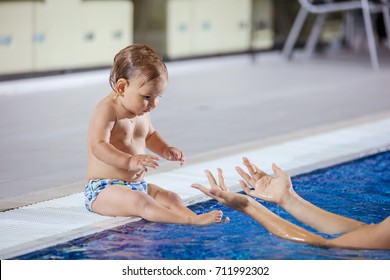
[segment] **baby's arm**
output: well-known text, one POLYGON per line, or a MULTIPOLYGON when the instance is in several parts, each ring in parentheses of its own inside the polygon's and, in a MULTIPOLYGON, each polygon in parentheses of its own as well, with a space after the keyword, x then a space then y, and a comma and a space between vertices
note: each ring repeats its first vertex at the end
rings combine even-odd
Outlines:
POLYGON ((147 166, 154 168, 158 167, 157 157, 149 155, 139 155, 133 156, 120 150, 113 146, 110 142, 111 130, 113 129, 116 119, 115 113, 106 103, 102 102, 97 107, 90 121, 88 136, 88 144, 90 152, 97 158, 103 162, 114 167, 127 170, 132 170, 136 171, 141 169, 145 170, 147 166))
POLYGON ((168 160, 175 161, 180 161, 182 166, 183 165, 185 161, 185 157, 183 152, 179 149, 168 145, 159 133, 155 130, 149 135, 149 136, 146 140, 146 146, 149 150, 162 157, 168 160))

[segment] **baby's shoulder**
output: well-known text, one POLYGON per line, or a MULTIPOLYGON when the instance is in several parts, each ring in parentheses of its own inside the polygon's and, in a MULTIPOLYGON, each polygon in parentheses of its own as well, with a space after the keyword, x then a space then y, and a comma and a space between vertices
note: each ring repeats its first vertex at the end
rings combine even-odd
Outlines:
POLYGON ((97 108, 98 109, 107 110, 116 111, 118 106, 117 107, 117 103, 109 96, 107 96, 98 103, 97 108))
POLYGON ((102 99, 97 105, 95 109, 95 113, 100 115, 115 116, 117 113, 118 108, 117 107, 116 103, 109 97, 105 97, 107 98, 102 99))

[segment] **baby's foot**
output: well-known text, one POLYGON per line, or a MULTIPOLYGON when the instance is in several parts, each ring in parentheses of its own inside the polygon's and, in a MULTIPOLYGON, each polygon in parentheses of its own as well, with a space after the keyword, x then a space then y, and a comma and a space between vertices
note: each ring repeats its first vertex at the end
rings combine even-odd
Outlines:
POLYGON ((221 222, 222 217, 223 215, 222 211, 218 210, 213 210, 213 211, 197 215, 189 218, 190 220, 190 224, 197 225, 207 225, 221 222))

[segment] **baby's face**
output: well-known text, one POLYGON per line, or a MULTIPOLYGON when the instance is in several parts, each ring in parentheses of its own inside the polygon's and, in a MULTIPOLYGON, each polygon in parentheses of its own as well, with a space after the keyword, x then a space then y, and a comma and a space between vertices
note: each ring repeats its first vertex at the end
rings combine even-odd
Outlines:
POLYGON ((158 104, 159 99, 163 94, 166 90, 168 84, 166 78, 160 78, 149 82, 141 86, 142 79, 135 79, 129 82, 125 89, 123 96, 122 103, 125 108, 132 113, 138 116, 142 115, 149 112, 155 108, 158 104))

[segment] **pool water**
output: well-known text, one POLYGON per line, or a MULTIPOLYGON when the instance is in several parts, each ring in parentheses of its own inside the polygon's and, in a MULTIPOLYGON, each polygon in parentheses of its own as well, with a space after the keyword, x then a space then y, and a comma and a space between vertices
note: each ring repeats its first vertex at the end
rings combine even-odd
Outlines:
MULTIPOLYGON (((198 213, 220 208, 232 221, 227 224, 215 225, 204 227, 198 227, 153 223, 142 220, 111 229, 17 257, 14 259, 63 259, 126 260, 131 259, 202 260, 219 259, 232 260, 243 259, 247 260, 266 259, 373 259, 390 259, 390 250, 364 250, 328 249, 314 247, 285 240, 271 234, 254 220, 239 212, 228 208, 213 200, 190 207, 198 213)), ((292 178, 295 189, 301 196, 326 210, 360 220, 366 223, 378 223, 390 214, 390 152, 384 152, 375 155, 301 175, 292 178)), ((282 209, 274 204, 262 202, 269 209, 286 219, 315 232, 315 231, 297 221, 282 209)), ((327 237, 335 237, 322 234, 320 235, 327 237)))

